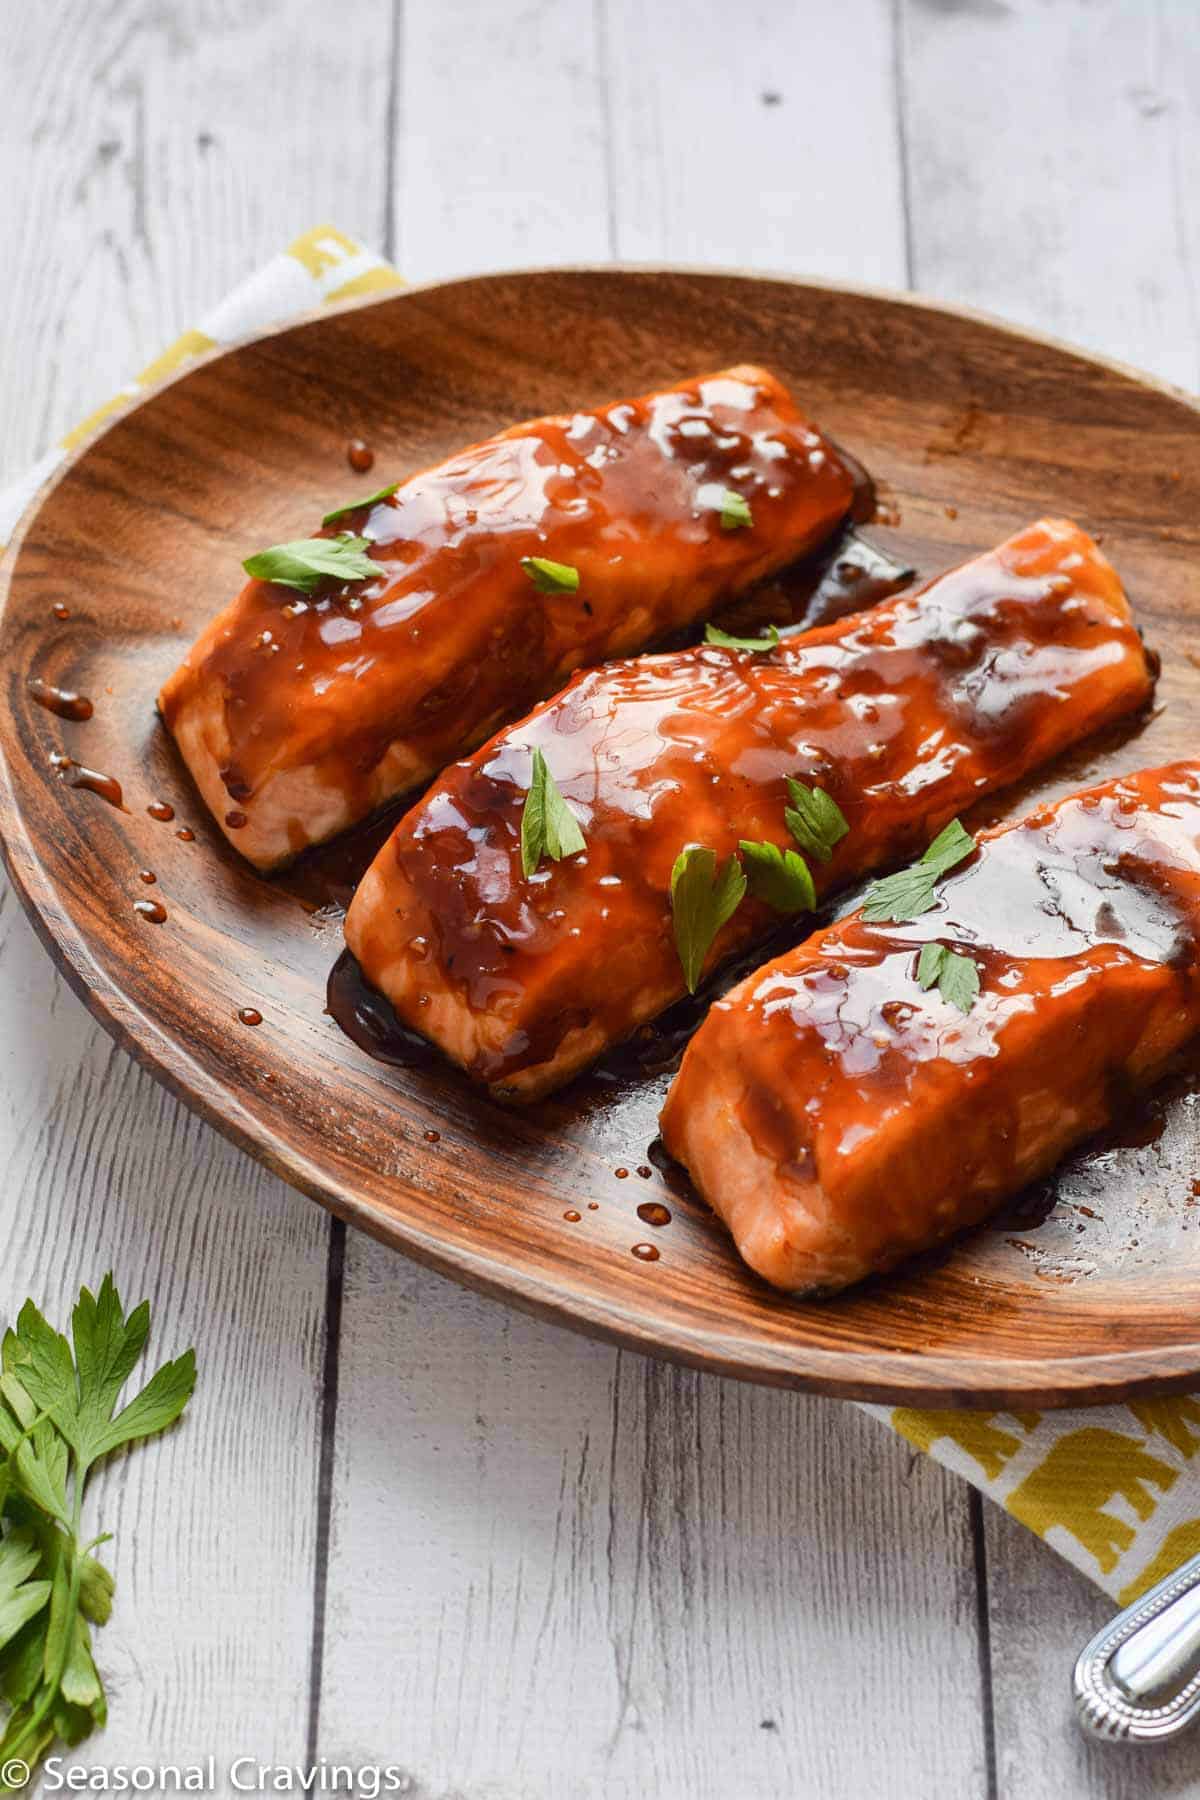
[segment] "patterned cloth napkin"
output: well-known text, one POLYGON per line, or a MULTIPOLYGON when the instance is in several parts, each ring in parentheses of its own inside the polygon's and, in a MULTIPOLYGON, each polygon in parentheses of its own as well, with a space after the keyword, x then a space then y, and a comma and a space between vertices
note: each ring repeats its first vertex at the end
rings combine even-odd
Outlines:
MULTIPOLYGON (((1200 1467, 1190 1467, 1200 1448, 1200 1395, 1065 1412, 926 1411, 872 1406, 862 1408, 979 1488, 1125 1605, 1200 1550, 1200 1467)), ((0 548, 42 482, 109 416, 150 385, 211 348, 234 341, 312 307, 403 285, 400 276, 377 255, 329 225, 312 229, 235 290, 194 329, 185 334, 7 490, 0 492, 0 548)))

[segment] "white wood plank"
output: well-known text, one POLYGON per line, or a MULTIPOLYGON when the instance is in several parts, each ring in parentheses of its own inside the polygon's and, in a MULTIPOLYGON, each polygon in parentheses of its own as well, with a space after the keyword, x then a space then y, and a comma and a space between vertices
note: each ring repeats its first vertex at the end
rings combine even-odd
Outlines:
MULTIPOLYGON (((1200 74, 1194 7, 1186 0, 1151 7, 1140 0, 1003 0, 947 5, 935 0, 905 0, 902 62, 916 284, 925 291, 977 305, 1075 340, 1193 387, 1200 372, 1195 290, 1196 216, 1192 199, 1200 158, 1196 116, 1200 74)), ((1074 1657, 1112 1605, 1014 1522, 987 1508, 988 1587, 999 1793, 1006 1800, 1055 1800, 1062 1795, 1133 1797, 1200 1794, 1200 1762, 1194 1740, 1164 1754, 1089 1748, 1072 1723, 1068 1681, 1074 1657)))
POLYGON ((603 92, 595 11, 589 0, 527 0, 517 8, 474 0, 417 0, 404 8, 399 56, 402 136, 396 159, 396 239, 401 267, 415 280, 531 265, 602 259, 609 250, 603 92))
POLYGON ((735 8, 690 0, 609 0, 607 33, 613 141, 615 253, 622 258, 748 267, 890 286, 905 286, 905 226, 893 64, 894 40, 891 0, 838 0, 837 6, 782 5, 775 0, 747 0, 735 8))
MULTIPOLYGON (((969 1794, 983 1792, 985 1759, 967 1510, 964 1489, 850 1410, 658 1367, 506 1312, 349 1238, 320 1748, 327 1757, 390 1755, 409 1769, 418 1791, 477 1797, 678 1796, 969 1794), (857 1722, 869 1690, 870 1728, 857 1722)), ((748 25, 722 5, 539 5, 513 17, 455 0, 406 12, 398 163, 403 266, 416 275, 608 254, 766 262, 904 284, 904 257, 887 6, 854 0, 835 19, 819 9, 759 7, 748 25), (822 155, 844 101, 855 124, 835 159, 822 155)))
POLYGON ((815 1399, 726 1382, 606 1349, 471 1296, 357 1238, 349 1244, 321 1750, 330 1760, 392 1758, 411 1776, 417 1792, 510 1800, 817 1795, 829 1800, 886 1792, 956 1797, 983 1792, 983 1766, 969 1538, 962 1492, 927 1460, 904 1456, 871 1419, 815 1399))
MULTIPOLYGON (((196 1122, 110 1042, 63 985, 7 890, 0 898, 0 1161, 1 1318, 33 1293, 59 1318, 79 1285, 113 1267, 128 1301, 151 1295, 155 1312, 154 1349, 163 1355, 197 1343, 201 1384, 185 1425, 97 1481, 91 1515, 116 1533, 117 1610, 97 1645, 112 1700, 110 1729, 80 1753, 103 1762, 176 1760, 229 1750, 294 1760, 304 1756, 309 1690, 328 1225, 326 1218, 196 1122)), ((5 105, 0 111, 0 235, 6 258, 0 352, 0 467, 11 474, 98 403, 257 263, 324 216, 377 236, 384 221, 384 162, 362 152, 385 137, 391 0, 350 0, 340 8, 336 68, 330 69, 327 22, 303 0, 175 5, 59 0, 33 9, 5 34, 5 105)))
POLYGON ((942 298, 973 304, 1133 363, 1190 388, 1200 381, 1195 278, 1198 227, 1194 197, 1200 158, 1194 120, 1200 95, 1193 0, 1053 0, 903 1, 902 65, 915 285, 942 298))

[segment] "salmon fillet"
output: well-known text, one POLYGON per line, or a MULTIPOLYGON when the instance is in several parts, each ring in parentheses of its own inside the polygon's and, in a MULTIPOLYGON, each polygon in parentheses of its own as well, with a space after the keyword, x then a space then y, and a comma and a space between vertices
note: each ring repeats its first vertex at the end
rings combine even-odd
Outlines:
POLYGON ((757 971, 714 1005, 688 1048, 662 1114, 663 1141, 727 1224, 746 1263, 779 1288, 805 1293, 838 1290, 982 1220, 1005 1198, 1052 1169, 1068 1149, 1112 1121, 1200 1027, 1200 762, 1135 774, 1041 809, 1017 825, 981 836, 975 853, 940 882, 936 907, 907 923, 870 923, 857 911, 757 971), (916 979, 920 947, 932 941, 972 960, 981 981, 979 996, 966 1012, 916 979))
MULTIPOLYGON (((933 832, 982 793, 1004 785, 1148 698, 1153 677, 1119 580, 1093 542, 1073 524, 1044 520, 922 589, 756 654, 712 646, 627 661, 579 676, 565 691, 444 774, 402 821, 364 876, 346 919, 346 941, 369 983, 388 997, 398 1014, 502 1098, 525 1100, 551 1089, 681 996, 686 986, 673 935, 671 875, 681 848, 700 843, 726 859, 743 839, 786 844, 787 776, 824 787, 850 825, 828 864, 811 864, 818 894, 923 847, 933 832), (520 836, 534 750, 539 750, 585 835, 586 851, 523 875, 520 836)), ((779 915, 748 897, 714 940, 706 967, 770 931, 779 915)))
POLYGON ((763 368, 739 366, 630 401, 518 425, 401 484, 394 493, 339 517, 318 535, 365 537, 379 576, 347 583, 327 578, 310 596, 273 581, 252 579, 206 630, 160 692, 159 708, 210 811, 231 843, 256 866, 267 870, 341 831, 428 776, 557 687, 577 668, 631 652, 703 617, 717 603, 781 568, 828 537, 851 508, 855 476, 836 450, 801 414, 785 387, 763 368), (577 590, 542 592, 521 566, 536 557, 578 572, 577 590), (732 492, 749 510, 730 514, 723 497, 732 492))

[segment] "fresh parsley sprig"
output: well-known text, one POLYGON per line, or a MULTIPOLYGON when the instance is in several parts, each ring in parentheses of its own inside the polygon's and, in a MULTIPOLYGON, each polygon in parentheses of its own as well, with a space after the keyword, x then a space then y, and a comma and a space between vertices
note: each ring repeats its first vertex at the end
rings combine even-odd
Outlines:
POLYGON ((712 623, 706 625, 704 641, 706 645, 753 653, 762 653, 778 647, 781 641, 779 630, 774 624, 767 626, 766 635, 752 638, 727 634, 712 623))
POLYGON ((17 1760, 34 1767, 58 1739, 72 1746, 106 1723, 107 1703, 93 1656, 91 1628, 108 1622, 114 1579, 93 1554, 106 1536, 83 1542, 82 1515, 85 1490, 94 1466, 115 1450, 163 1431, 180 1416, 195 1386, 195 1359, 193 1350, 162 1366, 135 1397, 117 1412, 118 1399, 146 1344, 151 1320, 147 1301, 126 1315, 110 1274, 96 1296, 84 1287, 72 1315, 72 1343, 51 1327, 31 1300, 0 1343, 0 1694, 9 1711, 0 1736, 0 1766, 17 1760))
POLYGON ((725 489, 722 493, 719 504, 720 527, 726 531, 749 528, 753 527, 753 517, 750 505, 743 495, 733 489, 725 489))
POLYGON ((736 910, 746 892, 747 878, 735 856, 730 856, 718 874, 716 853, 708 847, 690 845, 680 852, 673 866, 670 887, 675 941, 689 992, 695 993, 707 953, 718 932, 736 910))
POLYGON ((372 507, 392 497, 400 485, 398 481, 386 486, 369 496, 347 504, 328 513, 323 517, 322 526, 327 527, 357 511, 368 507, 372 507))
POLYGON ((834 847, 848 834, 849 825, 839 806, 826 791, 819 787, 807 787, 796 779, 788 777, 787 786, 792 805, 785 812, 785 822, 800 848, 824 863, 830 862, 834 847))
POLYGON ((580 575, 577 568, 545 558, 529 556, 521 559, 520 567, 539 592, 550 594, 572 593, 578 591, 580 584, 580 575))
POLYGON ((917 967, 917 981, 924 991, 936 986, 944 999, 965 1014, 970 1011, 980 991, 980 980, 977 966, 972 959, 939 943, 931 942, 922 946, 917 967))
POLYGON ((278 544, 245 559, 242 567, 250 576, 312 594, 324 578, 334 578, 344 582, 370 578, 379 572, 378 564, 367 554, 370 540, 348 533, 341 533, 332 538, 315 538, 278 544))
POLYGON ((586 841, 578 822, 569 808, 550 771, 540 747, 533 750, 531 777, 522 813, 521 834, 521 852, 523 873, 527 879, 535 872, 544 857, 560 860, 586 850, 586 841))
POLYGON ((817 905, 814 885, 808 866, 795 850, 782 848, 773 843, 741 840, 739 846, 744 862, 744 870, 750 893, 783 914, 793 914, 813 909, 817 905))
POLYGON ((867 922, 902 921, 915 919, 932 908, 936 902, 936 883, 949 871, 971 854, 975 847, 975 840, 956 819, 951 821, 933 841, 919 860, 906 869, 873 882, 865 895, 862 913, 867 922))

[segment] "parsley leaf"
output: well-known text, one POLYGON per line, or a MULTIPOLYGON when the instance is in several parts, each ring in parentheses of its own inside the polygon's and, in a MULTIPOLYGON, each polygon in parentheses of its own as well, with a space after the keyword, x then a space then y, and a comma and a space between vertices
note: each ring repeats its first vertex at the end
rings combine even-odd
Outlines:
POLYGON ((378 566, 368 554, 369 540, 347 533, 341 533, 332 538, 316 538, 293 541, 276 545, 245 559, 242 566, 248 575, 311 594, 326 577, 345 582, 369 578, 378 573, 378 566))
POLYGON ((539 557, 526 557, 521 559, 521 568, 539 592, 550 594, 576 592, 580 585, 579 571, 575 567, 539 557))
POLYGON ((969 1012, 980 991, 980 981, 977 967, 973 960, 938 943, 927 943, 921 949, 917 969, 917 980, 922 989, 927 990, 936 985, 944 999, 964 1013, 969 1012))
POLYGON ((533 750, 531 778, 522 814, 521 833, 522 868, 526 879, 534 873, 544 856, 557 860, 572 856, 586 849, 586 842, 579 824, 570 810, 550 772, 540 747, 533 750))
POLYGON ((956 818, 934 839, 919 861, 908 868, 873 882, 867 892, 863 907, 863 918, 869 922, 902 921, 914 919, 932 908, 936 902, 935 884, 946 873, 967 857, 974 848, 974 840, 956 818))
POLYGON ((82 1507, 89 1476, 96 1461, 125 1444, 162 1430, 180 1416, 195 1383, 193 1351, 165 1364, 120 1412, 119 1397, 146 1344, 150 1321, 146 1302, 126 1315, 110 1275, 96 1296, 84 1288, 73 1312, 71 1345, 28 1300, 0 1346, 0 1710, 9 1709, 0 1734, 0 1766, 14 1758, 35 1766, 58 1739, 71 1746, 107 1722, 107 1702, 93 1656, 91 1626, 106 1623, 112 1606, 113 1578, 93 1553, 104 1537, 82 1542, 82 1507))
POLYGON ((781 641, 778 629, 773 624, 766 627, 767 635, 751 638, 727 634, 715 625, 707 624, 705 630, 705 644, 713 646, 754 653, 761 653, 777 647, 781 641))
POLYGON ((744 496, 732 489, 724 489, 720 501, 720 525, 723 530, 728 531, 752 527, 753 519, 751 508, 744 496))
POLYGON ((706 955, 718 932, 736 910, 746 892, 747 879, 736 857, 731 856, 718 875, 715 851, 693 844, 681 851, 673 867, 670 887, 675 942, 689 992, 696 992, 706 955))
POLYGON ((42 1610, 50 1597, 51 1583, 45 1579, 30 1579, 38 1568, 41 1560, 38 1546, 27 1533, 13 1529, 0 1542, 0 1648, 6 1646, 29 1620, 42 1610))
POLYGON ((327 527, 356 511, 373 506, 389 498, 396 493, 400 484, 398 481, 387 485, 368 497, 349 503, 326 514, 322 520, 322 525, 327 527))
POLYGON ((783 849, 772 843, 741 840, 739 846, 744 859, 744 868, 749 891, 781 913, 792 914, 813 909, 817 902, 811 874, 802 857, 793 849, 783 849))
POLYGON ((809 788, 789 776, 786 785, 793 805, 785 811, 785 822, 800 847, 823 863, 830 862, 834 846, 849 832, 849 825, 839 806, 826 791, 818 787, 809 788))

